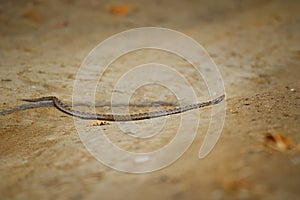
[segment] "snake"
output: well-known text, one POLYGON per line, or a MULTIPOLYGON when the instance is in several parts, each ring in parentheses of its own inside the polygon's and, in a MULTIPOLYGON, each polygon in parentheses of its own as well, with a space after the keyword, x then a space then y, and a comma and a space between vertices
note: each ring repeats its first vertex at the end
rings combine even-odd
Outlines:
POLYGON ((22 99, 23 101, 30 102, 45 104, 53 103, 56 108, 66 114, 79 118, 89 120, 94 120, 113 121, 120 122, 131 121, 144 120, 148 119, 161 117, 186 112, 193 109, 203 108, 204 107, 217 104, 223 101, 226 95, 224 94, 212 100, 200 103, 196 103, 182 106, 179 106, 172 108, 164 110, 147 112, 142 113, 130 114, 104 114, 84 112, 72 109, 65 103, 59 99, 55 96, 48 96, 39 98, 29 99, 22 99))

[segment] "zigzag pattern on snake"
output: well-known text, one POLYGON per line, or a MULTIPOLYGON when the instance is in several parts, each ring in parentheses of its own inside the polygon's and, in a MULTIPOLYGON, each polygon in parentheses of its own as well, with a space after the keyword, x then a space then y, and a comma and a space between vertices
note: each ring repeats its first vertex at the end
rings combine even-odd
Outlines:
POLYGON ((116 114, 118 115, 108 114, 103 114, 91 113, 83 112, 71 109, 68 105, 64 103, 56 97, 55 96, 51 96, 33 99, 21 99, 28 102, 47 102, 52 101, 55 107, 61 111, 67 114, 83 119, 93 120, 114 121, 132 121, 149 119, 154 118, 161 117, 169 115, 182 113, 190 110, 205 107, 210 105, 214 105, 220 103, 225 97, 225 95, 221 95, 221 96, 213 100, 205 102, 192 104, 184 106, 178 107, 173 108, 165 110, 134 114, 124 115, 116 114))

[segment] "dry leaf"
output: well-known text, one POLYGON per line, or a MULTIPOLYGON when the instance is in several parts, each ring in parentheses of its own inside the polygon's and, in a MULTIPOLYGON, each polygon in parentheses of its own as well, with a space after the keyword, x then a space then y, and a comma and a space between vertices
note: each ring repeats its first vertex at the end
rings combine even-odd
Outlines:
POLYGON ((109 123, 104 121, 102 121, 96 120, 98 121, 93 121, 88 124, 88 126, 100 126, 109 125, 109 123))
POLYGON ((238 179, 230 178, 232 179, 228 179, 223 182, 223 185, 224 189, 225 189, 229 191, 235 191, 243 189, 247 189, 251 188, 251 184, 252 185, 250 181, 246 178, 242 178, 238 179))
POLYGON ((61 21, 56 22, 55 27, 58 28, 64 28, 68 26, 68 22, 65 20, 61 21))
POLYGON ((42 20, 42 18, 40 14, 36 9, 32 8, 31 8, 27 10, 23 13, 23 15, 22 16, 27 19, 31 21, 36 23, 40 23, 42 20))
POLYGON ((264 144, 269 147, 279 151, 285 151, 292 148, 293 144, 292 140, 291 139, 286 137, 281 134, 275 135, 271 134, 267 134, 264 139, 264 144))
POLYGON ((114 15, 119 16, 123 16, 127 14, 131 11, 131 7, 128 5, 113 5, 112 7, 111 5, 110 12, 114 15))

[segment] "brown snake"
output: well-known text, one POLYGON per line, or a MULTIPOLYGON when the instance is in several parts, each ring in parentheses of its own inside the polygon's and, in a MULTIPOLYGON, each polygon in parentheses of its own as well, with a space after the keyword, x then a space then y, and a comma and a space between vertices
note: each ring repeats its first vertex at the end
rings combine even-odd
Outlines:
POLYGON ((213 100, 201 103, 197 103, 184 106, 177 107, 170 109, 165 110, 134 114, 124 115, 103 114, 91 113, 84 112, 78 111, 71 109, 68 105, 64 103, 56 97, 55 96, 51 96, 33 99, 21 99, 28 102, 52 102, 55 107, 61 111, 67 114, 83 119, 93 120, 116 121, 132 121, 148 119, 160 117, 175 114, 181 113, 194 109, 205 107, 210 105, 214 105, 220 103, 225 97, 225 95, 221 95, 221 96, 213 100))

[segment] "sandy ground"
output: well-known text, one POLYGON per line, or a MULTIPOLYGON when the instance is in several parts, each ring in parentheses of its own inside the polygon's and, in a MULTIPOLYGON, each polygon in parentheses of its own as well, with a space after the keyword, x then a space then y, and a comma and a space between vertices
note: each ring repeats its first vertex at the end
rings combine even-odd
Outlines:
MULTIPOLYGON (((155 172, 137 175, 119 172, 103 165, 86 151, 75 129, 73 118, 57 111, 53 108, 41 108, 19 112, 0 117, 0 191, 1 199, 170 199, 300 199, 300 171, 299 135, 300 127, 300 62, 300 1, 161 1, 150 1, 134 0, 126 2, 114 1, 77 1, 73 0, 55 1, 34 0, 36 1, 1 1, 0 14, 1 101, 0 110, 22 103, 17 99, 54 95, 71 102, 74 81, 80 65, 89 52, 101 41, 114 34, 132 28, 146 26, 158 26, 178 30, 192 37, 204 46, 217 64, 222 74, 227 94, 226 122, 219 141, 209 156, 201 161, 197 156, 208 122, 200 126, 195 141, 184 155, 170 166, 155 172), (263 144, 267 133, 288 137, 293 143, 291 149, 278 151, 263 144), (129 5, 130 9, 128 13, 123 8, 121 17, 111 12, 111 6, 122 4, 129 5)), ((127 143, 126 138, 114 123, 102 127, 117 141, 121 141, 124 148, 133 150, 144 145, 142 141, 135 144, 127 143)), ((146 142, 148 149, 154 149, 162 146, 174 136, 179 115, 172 117, 164 138, 146 142)), ((168 100, 168 95, 157 95, 157 90, 164 94, 167 90, 146 88, 148 100, 168 100)), ((109 92, 110 81, 123 74, 122 70, 110 71, 102 86, 103 92, 109 92)), ((141 90, 135 96, 137 100, 145 100, 141 90)), ((101 100, 108 101, 110 93, 104 93, 101 100)), ((182 73, 187 75, 192 72, 183 69, 182 73)), ((202 112, 209 112, 209 108, 202 112)))

